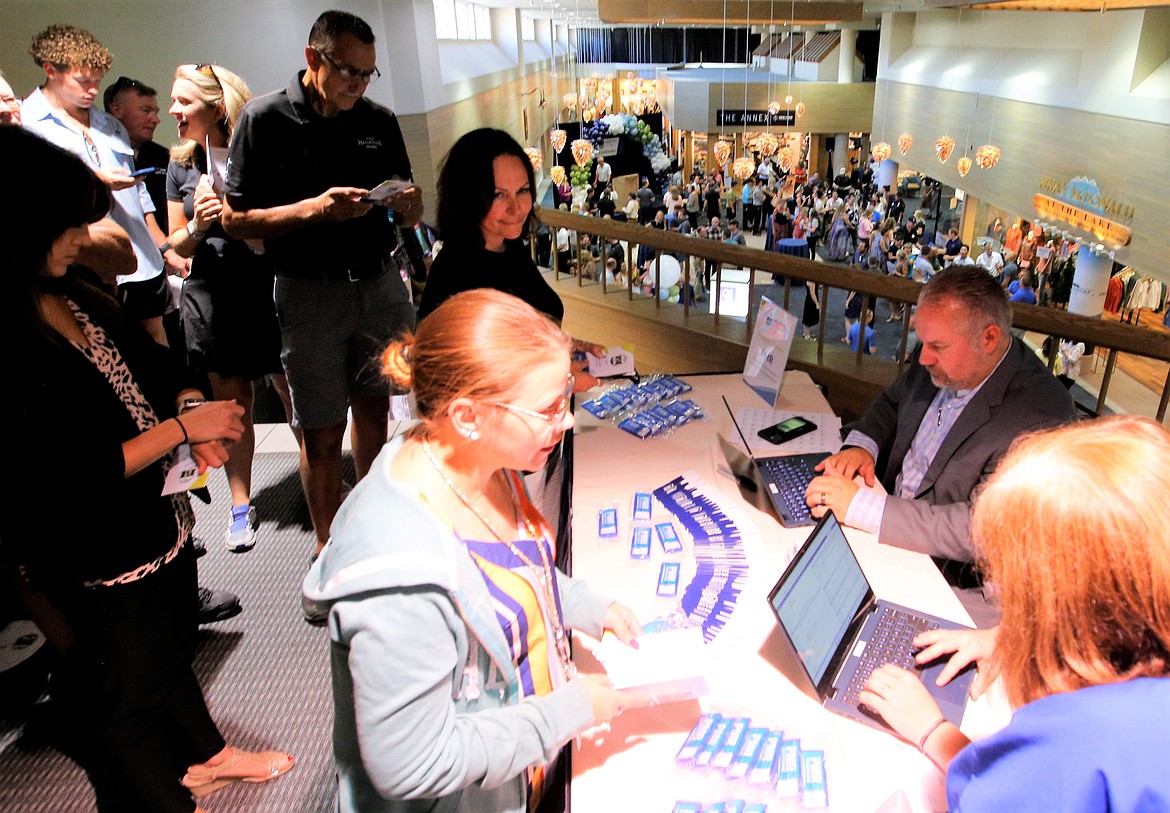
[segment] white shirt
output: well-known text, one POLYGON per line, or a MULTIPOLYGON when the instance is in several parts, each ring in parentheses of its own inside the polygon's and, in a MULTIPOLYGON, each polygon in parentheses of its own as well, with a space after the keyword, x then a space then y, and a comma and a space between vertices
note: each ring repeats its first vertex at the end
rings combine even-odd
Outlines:
MULTIPOLYGON (((22 105, 22 124, 26 128, 78 157, 94 170, 121 167, 130 172, 134 171, 134 155, 127 132, 120 122, 98 109, 91 109, 89 131, 92 149, 77 127, 65 122, 38 87, 22 105)), ((117 276, 118 283, 147 281, 160 275, 164 269, 163 259, 145 221, 145 214, 154 212, 155 208, 143 182, 112 193, 113 205, 109 216, 128 233, 137 261, 137 269, 134 274, 117 276)))
POLYGON ((974 264, 978 267, 982 268, 994 277, 998 278, 999 274, 1003 267, 1004 263, 1002 256, 993 250, 990 254, 982 251, 975 260, 974 264))

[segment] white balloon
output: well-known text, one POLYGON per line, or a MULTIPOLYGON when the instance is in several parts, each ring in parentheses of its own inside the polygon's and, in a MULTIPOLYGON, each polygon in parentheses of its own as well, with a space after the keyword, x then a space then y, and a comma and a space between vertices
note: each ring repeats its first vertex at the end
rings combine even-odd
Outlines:
MULTIPOLYGON (((681 277, 681 267, 678 260, 671 255, 663 254, 660 258, 661 265, 660 276, 657 283, 661 289, 667 289, 677 284, 681 277)), ((651 266, 652 280, 655 269, 655 265, 652 260, 651 266)))

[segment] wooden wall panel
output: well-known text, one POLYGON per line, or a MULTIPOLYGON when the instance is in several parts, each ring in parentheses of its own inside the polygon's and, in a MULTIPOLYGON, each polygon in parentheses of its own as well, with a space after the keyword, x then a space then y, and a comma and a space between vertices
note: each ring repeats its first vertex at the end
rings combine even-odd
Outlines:
POLYGON ((1170 280, 1170 234, 1165 161, 1170 152, 1170 127, 1144 121, 879 80, 874 115, 874 139, 896 144, 899 133, 908 129, 916 138, 907 156, 894 155, 901 165, 918 170, 1014 214, 1035 218, 1032 200, 1042 176, 1064 181, 1083 176, 1097 181, 1100 192, 1134 208, 1132 244, 1118 252, 1117 260, 1147 274, 1170 280), (967 146, 970 154, 990 139, 1003 151, 997 166, 984 171, 975 166, 964 179, 959 176, 955 165, 967 146), (939 163, 934 153, 934 141, 945 133, 956 140, 955 151, 946 165, 939 163))

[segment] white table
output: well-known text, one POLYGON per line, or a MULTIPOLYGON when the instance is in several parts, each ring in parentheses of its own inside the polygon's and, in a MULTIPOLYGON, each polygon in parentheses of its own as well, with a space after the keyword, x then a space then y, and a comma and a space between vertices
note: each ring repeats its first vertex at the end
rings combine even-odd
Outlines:
MULTIPOLYGON (((689 471, 707 481, 706 493, 727 511, 741 531, 750 568, 747 583, 726 626, 706 648, 708 697, 629 712, 612 722, 610 731, 584 738, 573 758, 572 804, 575 811, 670 811, 679 798, 707 803, 736 798, 768 802, 768 811, 801 810, 798 799, 764 794, 711 773, 678 768, 672 758, 702 712, 751 717, 753 723, 800 737, 804 749, 824 749, 831 811, 945 810, 941 773, 913 748, 884 733, 828 712, 794 686, 768 661, 777 625, 766 597, 809 529, 784 529, 770 512, 757 510, 744 500, 724 458, 717 435, 732 439, 736 433, 720 395, 726 396, 732 407, 767 407, 736 375, 686 377, 695 390, 688 395, 705 409, 710 421, 685 425, 668 438, 641 440, 578 409, 575 435, 573 547, 573 574, 588 581, 593 589, 626 603, 644 622, 669 610, 678 599, 660 599, 654 594, 662 551, 655 540, 648 562, 628 558, 630 498, 636 490, 650 491, 689 471), (616 541, 597 539, 597 511, 618 499, 621 530, 616 541)), ((971 620, 928 556, 877 544, 872 536, 849 529, 847 535, 878 596, 967 625, 971 620)), ((831 413, 829 405, 806 373, 787 371, 777 408, 811 415, 831 413)), ((983 736, 1006 723, 1006 705, 1000 698, 969 703, 963 726, 970 736, 983 736)), ((597 642, 579 633, 574 655, 582 671, 601 671, 591 652, 597 642)), ((694 561, 689 555, 683 558, 682 588, 692 580, 694 561)), ((654 522, 672 518, 656 503, 654 522)))

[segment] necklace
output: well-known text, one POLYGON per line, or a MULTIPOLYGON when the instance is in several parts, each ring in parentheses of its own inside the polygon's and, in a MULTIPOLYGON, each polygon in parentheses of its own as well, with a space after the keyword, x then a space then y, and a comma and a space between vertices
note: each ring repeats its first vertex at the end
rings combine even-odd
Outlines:
POLYGON ((475 515, 496 539, 506 545, 512 554, 525 565, 543 592, 556 649, 567 681, 576 676, 576 670, 571 660, 567 635, 561 620, 555 589, 555 579, 545 543, 530 520, 524 516, 517 505, 513 501, 513 507, 518 520, 523 523, 530 537, 534 539, 541 561, 540 568, 509 539, 500 534, 493 525, 449 477, 427 441, 423 440, 421 445, 425 456, 447 486, 462 504, 475 515))

